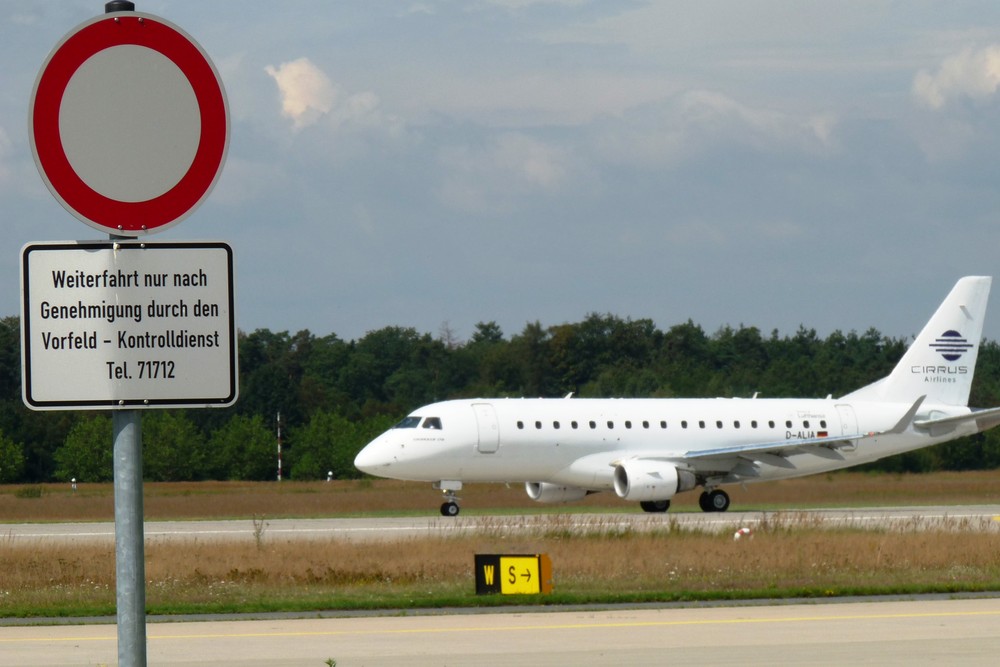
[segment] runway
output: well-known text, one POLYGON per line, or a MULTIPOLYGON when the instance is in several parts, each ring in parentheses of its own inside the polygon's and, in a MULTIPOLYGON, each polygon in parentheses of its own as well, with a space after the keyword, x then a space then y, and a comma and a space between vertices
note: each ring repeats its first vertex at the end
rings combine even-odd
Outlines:
MULTIPOLYGON (((416 537, 488 530, 513 534, 550 527, 581 531, 630 529, 635 530, 668 529, 673 526, 720 532, 744 526, 752 527, 763 521, 793 521, 800 525, 854 526, 871 528, 900 526, 908 529, 935 528, 982 531, 1000 530, 1000 505, 829 509, 771 512, 731 512, 712 514, 699 512, 654 514, 636 513, 497 515, 474 515, 451 518, 427 516, 377 518, 265 519, 260 520, 146 521, 144 525, 146 542, 162 540, 254 540, 258 538, 297 540, 320 539, 340 539, 352 541, 389 541, 416 537)), ((0 537, 5 539, 76 540, 98 541, 114 539, 114 522, 91 523, 0 524, 0 537)))
MULTIPOLYGON (((333 659, 338 667, 427 666, 571 665, 698 664, 721 665, 834 665, 855 664, 902 665, 940 664, 995 665, 1000 651, 1000 599, 904 601, 596 611, 507 613, 278 620, 159 623, 148 625, 148 664, 178 666, 218 665, 321 666, 333 659)), ((115 625, 0 627, 0 664, 40 667, 113 664, 117 661, 115 625)))

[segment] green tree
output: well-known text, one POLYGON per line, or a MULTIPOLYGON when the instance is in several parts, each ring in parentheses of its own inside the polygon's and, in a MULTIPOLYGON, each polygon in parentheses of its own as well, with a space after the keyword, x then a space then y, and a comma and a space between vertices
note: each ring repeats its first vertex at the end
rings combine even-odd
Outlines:
POLYGON ((144 478, 153 481, 188 481, 204 479, 208 477, 206 450, 204 436, 183 413, 172 411, 157 411, 144 414, 142 439, 144 470, 144 478))
POLYGON ((0 433, 0 483, 9 483, 18 481, 23 473, 25 462, 22 445, 14 441, 2 433, 0 433))
POLYGON ((396 422, 396 418, 385 415, 372 417, 361 422, 352 421, 339 414, 327 412, 319 412, 314 414, 308 424, 292 432, 293 445, 289 458, 292 479, 324 479, 330 471, 336 479, 357 478, 362 474, 353 465, 354 458, 362 447, 396 422))
POLYGON ((54 457, 56 465, 55 478, 62 481, 68 481, 75 478, 79 481, 94 482, 105 482, 113 480, 113 451, 114 447, 111 418, 104 414, 79 420, 71 429, 63 445, 56 450, 54 457))
POLYGON ((222 427, 213 432, 209 440, 208 449, 212 461, 211 472, 213 477, 220 479, 247 480, 267 480, 275 478, 277 469, 276 436, 268 428, 260 415, 247 416, 243 415, 235 415, 222 427))
MULTIPOLYGON (((513 358, 517 360, 519 369, 519 386, 515 389, 525 396, 538 397, 559 395, 564 387, 560 385, 553 368, 550 346, 551 338, 550 333, 543 328, 539 321, 526 325, 522 333, 514 337, 510 344, 513 354, 513 358)), ((574 391, 577 387, 571 387, 566 391, 574 391)))

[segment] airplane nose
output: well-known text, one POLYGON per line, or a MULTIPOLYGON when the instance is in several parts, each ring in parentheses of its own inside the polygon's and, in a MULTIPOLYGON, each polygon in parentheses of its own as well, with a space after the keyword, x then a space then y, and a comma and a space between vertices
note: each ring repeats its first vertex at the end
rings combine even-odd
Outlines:
POLYGON ((389 463, 381 453, 379 447, 374 446, 376 443, 371 443, 361 450, 357 455, 354 461, 355 467, 363 472, 371 474, 377 474, 377 469, 388 465, 389 463))

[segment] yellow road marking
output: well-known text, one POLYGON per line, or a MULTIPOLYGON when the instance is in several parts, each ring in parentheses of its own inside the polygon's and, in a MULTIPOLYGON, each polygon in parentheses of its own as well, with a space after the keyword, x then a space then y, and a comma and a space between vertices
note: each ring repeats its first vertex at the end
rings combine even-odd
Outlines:
MULTIPOLYGON (((349 636, 434 634, 483 632, 513 632, 547 630, 563 630, 671 627, 753 624, 804 623, 839 621, 924 619, 935 618, 960 618, 982 616, 1000 616, 1000 610, 984 611, 842 615, 824 616, 795 616, 760 619, 742 618, 686 620, 640 621, 623 621, 580 623, 527 624, 522 626, 471 626, 447 628, 393 629, 371 630, 341 630, 298 632, 292 631, 213 633, 148 633, 148 640, 190 640, 194 639, 328 637, 349 636)), ((25 638, 0 638, 0 644, 59 642, 116 641, 116 634, 97 636, 80 636, 25 638)), ((326 620, 352 620, 347 618, 326 620)))

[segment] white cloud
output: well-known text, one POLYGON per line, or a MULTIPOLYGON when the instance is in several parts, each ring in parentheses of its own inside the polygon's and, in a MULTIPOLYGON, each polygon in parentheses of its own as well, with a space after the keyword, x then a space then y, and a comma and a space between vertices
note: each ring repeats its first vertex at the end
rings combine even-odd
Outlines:
POLYGON ((442 199, 450 206, 462 210, 476 212, 508 210, 511 201, 533 193, 550 193, 558 190, 567 182, 569 159, 564 150, 523 134, 510 132, 502 134, 491 141, 488 146, 478 149, 465 146, 444 149, 439 156, 446 172, 445 181, 440 192, 442 199))
POLYGON ((599 153, 612 162, 624 164, 673 166, 719 147, 744 146, 763 153, 786 152, 801 154, 827 154, 837 148, 835 133, 837 122, 835 116, 820 114, 803 116, 747 106, 726 95, 707 90, 692 90, 656 104, 647 106, 613 121, 596 135, 595 144, 599 153))
POLYGON ((307 58, 303 57, 293 61, 284 63, 277 67, 269 65, 264 69, 277 83, 282 101, 282 115, 291 119, 296 130, 314 124, 322 116, 329 113, 333 108, 337 94, 337 90, 327 75, 307 58))
POLYGON ((682 96, 680 103, 680 119, 688 129, 699 128, 710 134, 729 135, 732 140, 766 149, 776 145, 781 148, 795 148, 805 151, 821 150, 830 146, 834 121, 829 116, 809 116, 802 118, 786 113, 750 107, 722 94, 708 91, 692 91, 682 96))
POLYGON ((349 125, 357 128, 380 129, 392 136, 399 135, 403 129, 403 123, 396 117, 384 114, 381 110, 381 101, 375 93, 368 91, 347 95, 324 72, 307 58, 303 57, 276 67, 268 65, 265 69, 266 73, 274 79, 280 92, 282 103, 282 115, 292 120, 293 129, 297 131, 312 125, 321 125, 335 129, 349 125))
POLYGON ((961 97, 976 99, 985 99, 995 94, 1000 83, 1000 46, 993 45, 977 50, 968 48, 955 55, 946 58, 935 72, 921 71, 915 76, 912 88, 914 96, 923 104, 933 109, 940 109, 951 100, 961 97))

